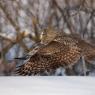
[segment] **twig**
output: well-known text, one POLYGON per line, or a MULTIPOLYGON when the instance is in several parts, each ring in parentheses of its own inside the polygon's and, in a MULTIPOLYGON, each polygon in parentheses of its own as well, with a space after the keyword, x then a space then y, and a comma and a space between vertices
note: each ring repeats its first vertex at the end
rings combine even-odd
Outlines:
POLYGON ((7 41, 12 42, 10 43, 14 43, 14 40, 9 38, 1 33, 0 32, 0 37, 7 41))
POLYGON ((87 69, 85 61, 84 56, 81 57, 83 68, 83 73, 85 77, 86 75, 87 69))

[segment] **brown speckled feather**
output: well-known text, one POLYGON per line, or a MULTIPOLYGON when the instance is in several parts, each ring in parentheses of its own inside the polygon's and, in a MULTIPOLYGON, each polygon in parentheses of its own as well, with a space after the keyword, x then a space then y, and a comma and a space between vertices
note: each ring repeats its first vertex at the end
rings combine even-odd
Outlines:
POLYGON ((33 75, 40 74, 46 71, 49 72, 53 70, 56 70, 57 68, 62 66, 62 67, 66 66, 71 65, 77 62, 78 59, 79 61, 80 55, 80 48, 78 48, 78 47, 74 45, 70 47, 68 46, 64 46, 66 45, 53 41, 46 46, 42 48, 33 56, 28 60, 28 62, 21 66, 17 71, 18 74, 21 75, 33 75))
POLYGON ((62 32, 59 32, 57 36, 55 37, 54 41, 61 43, 65 45, 69 45, 67 46, 73 45, 71 46, 76 45, 77 45, 78 48, 80 48, 81 54, 81 55, 85 57, 85 59, 87 62, 95 60, 95 45, 93 45, 90 43, 89 43, 82 39, 81 38, 79 35, 75 34, 68 35, 62 32))
MULTIPOLYGON (((81 56, 84 56, 85 60, 93 60, 91 59, 95 58, 95 47, 91 45, 85 41, 81 39, 81 38, 74 35, 68 35, 64 33, 60 32, 57 32, 53 37, 49 34, 46 38, 45 40, 45 37, 41 37, 44 39, 41 41, 41 44, 43 44, 42 48, 41 46, 34 54, 34 50, 33 52, 34 56, 33 54, 28 61, 17 69, 17 73, 20 75, 36 75, 36 74, 40 75, 45 72, 51 72, 55 70, 59 67, 63 67, 75 64, 79 60, 81 56), (49 38, 50 36, 50 40, 49 38)), ((50 34, 53 34, 53 31, 51 31, 52 33, 50 34)))

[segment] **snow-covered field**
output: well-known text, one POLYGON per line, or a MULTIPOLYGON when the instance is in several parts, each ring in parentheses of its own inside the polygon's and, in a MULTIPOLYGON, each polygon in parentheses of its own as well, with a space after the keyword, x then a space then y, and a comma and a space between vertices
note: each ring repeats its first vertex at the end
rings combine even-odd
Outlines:
POLYGON ((95 77, 43 77, 45 76, 41 77, 40 76, 38 77, 0 77, 0 95, 95 95, 95 77))

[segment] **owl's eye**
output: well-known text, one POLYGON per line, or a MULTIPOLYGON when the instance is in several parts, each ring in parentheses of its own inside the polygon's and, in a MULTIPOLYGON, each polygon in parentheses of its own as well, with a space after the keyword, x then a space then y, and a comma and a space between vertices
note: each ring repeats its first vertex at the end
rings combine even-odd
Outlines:
POLYGON ((41 33, 41 38, 45 37, 47 35, 47 31, 46 30, 41 33))

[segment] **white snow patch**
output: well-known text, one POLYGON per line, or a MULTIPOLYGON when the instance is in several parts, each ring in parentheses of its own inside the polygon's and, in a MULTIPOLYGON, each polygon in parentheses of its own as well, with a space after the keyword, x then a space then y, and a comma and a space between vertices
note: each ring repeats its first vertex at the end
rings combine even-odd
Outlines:
POLYGON ((95 78, 93 77, 46 77, 42 76, 44 77, 38 76, 40 77, 1 77, 0 80, 0 94, 3 95, 95 95, 95 78))

